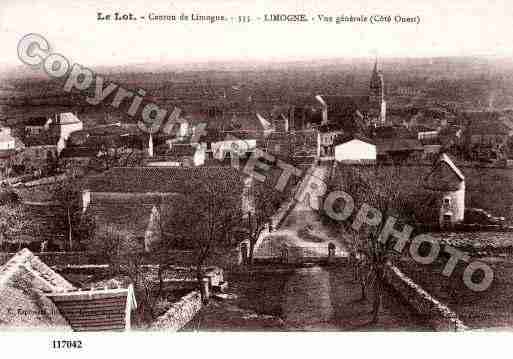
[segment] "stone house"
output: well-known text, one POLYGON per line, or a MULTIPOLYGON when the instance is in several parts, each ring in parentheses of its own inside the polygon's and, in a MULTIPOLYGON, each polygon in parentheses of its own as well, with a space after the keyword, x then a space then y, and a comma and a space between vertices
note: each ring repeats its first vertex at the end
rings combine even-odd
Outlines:
POLYGON ((59 157, 59 164, 61 168, 65 169, 70 170, 77 167, 87 167, 93 160, 99 156, 99 150, 95 148, 87 147, 82 147, 75 146, 71 147, 68 147, 62 150, 59 157))
POLYGON ((225 137, 221 140, 214 142, 210 144, 213 157, 215 159, 221 160, 227 157, 228 154, 233 153, 237 153, 241 157, 246 157, 256 150, 258 138, 252 133, 245 133, 240 131, 238 132, 232 132, 224 133, 225 137))
POLYGON ((49 130, 52 120, 51 118, 43 117, 35 117, 24 121, 23 125, 24 127, 24 136, 27 137, 37 136, 44 132, 49 130))
POLYGON ((339 126, 335 126, 327 124, 324 124, 318 127, 319 157, 323 157, 334 156, 335 144, 335 139, 339 136, 341 136, 344 132, 339 126))
POLYGON ((145 162, 147 166, 159 166, 182 167, 193 167, 205 165, 206 155, 206 144, 197 144, 195 145, 187 144, 167 143, 158 147, 157 147, 155 156, 147 158, 145 162))
POLYGON ((467 155, 472 159, 500 159, 506 156, 506 149, 511 135, 513 135, 513 131, 501 121, 501 114, 493 112, 479 112, 477 113, 467 114, 467 125, 463 133, 462 141, 467 155))
POLYGON ((437 205, 439 209, 439 216, 438 221, 441 227, 449 227, 464 221, 465 203, 465 178, 462 172, 456 166, 447 154, 443 153, 435 163, 432 170, 425 180, 425 188, 437 192, 437 205))
POLYGON ((71 331, 122 331, 129 330, 131 325, 131 313, 137 306, 132 285, 127 288, 102 288, 98 290, 80 290, 48 266, 27 249, 23 249, 6 262, 0 269, 0 328, 11 330, 20 329, 71 331))
POLYGON ((0 150, 12 150, 16 149, 16 142, 15 138, 11 135, 11 131, 10 128, 6 128, 0 127, 0 150))
POLYGON ((375 143, 377 147, 377 156, 379 161, 385 161, 402 162, 416 160, 420 159, 424 153, 424 148, 421 143, 421 142, 416 139, 400 138, 395 139, 391 138, 386 138, 382 139, 376 139, 375 143))
POLYGON ((82 121, 77 118, 73 113, 62 113, 56 116, 55 127, 56 125, 58 136, 59 134, 59 140, 57 144, 59 154, 66 146, 66 142, 71 134, 72 133, 83 129, 83 125, 82 121))
POLYGON ((205 194, 208 189, 215 198, 216 211, 220 216, 225 212, 231 211, 243 214, 251 210, 251 196, 244 189, 251 185, 239 170, 229 167, 119 167, 89 178, 84 185, 82 193, 82 205, 84 211, 89 211, 97 221, 97 227, 104 228, 113 224, 118 228, 132 233, 147 250, 158 243, 161 238, 167 238, 171 234, 176 242, 187 243, 194 240, 195 233, 186 232, 186 228, 197 226, 199 233, 204 206, 206 202, 205 194))

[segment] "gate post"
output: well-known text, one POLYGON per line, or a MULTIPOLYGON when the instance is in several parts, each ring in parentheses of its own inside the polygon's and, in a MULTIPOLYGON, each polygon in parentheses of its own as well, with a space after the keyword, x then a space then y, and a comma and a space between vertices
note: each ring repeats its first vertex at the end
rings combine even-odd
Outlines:
POLYGON ((286 245, 282 245, 284 246, 281 249, 281 257, 282 263, 287 264, 289 260, 288 259, 288 249, 286 245))
POLYGON ((244 242, 240 244, 241 260, 241 264, 246 265, 248 262, 248 246, 246 242, 244 242))
POLYGON ((328 262, 330 263, 334 261, 336 252, 336 247, 334 243, 332 242, 331 241, 328 245, 328 262))
POLYGON ((208 277, 203 277, 201 280, 200 286, 200 290, 202 297, 203 302, 206 303, 209 301, 210 297, 210 281, 208 277))

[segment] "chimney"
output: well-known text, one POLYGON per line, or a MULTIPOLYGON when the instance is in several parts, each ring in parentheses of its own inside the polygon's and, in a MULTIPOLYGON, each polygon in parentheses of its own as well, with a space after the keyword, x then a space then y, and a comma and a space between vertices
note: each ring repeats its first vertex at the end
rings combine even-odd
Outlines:
POLYGON ((91 194, 90 190, 86 189, 82 191, 82 213, 86 212, 87 209, 91 201, 91 194))
POLYGON ((154 155, 153 144, 153 140, 151 132, 149 135, 148 148, 148 155, 149 157, 153 157, 154 155))
POLYGON ((291 130, 295 129, 295 123, 294 125, 295 119, 295 106, 292 106, 289 112, 289 130, 291 130))
POLYGON ((328 122, 328 108, 326 103, 321 96, 322 95, 316 95, 315 98, 321 105, 322 109, 322 120, 321 124, 327 124, 328 122))

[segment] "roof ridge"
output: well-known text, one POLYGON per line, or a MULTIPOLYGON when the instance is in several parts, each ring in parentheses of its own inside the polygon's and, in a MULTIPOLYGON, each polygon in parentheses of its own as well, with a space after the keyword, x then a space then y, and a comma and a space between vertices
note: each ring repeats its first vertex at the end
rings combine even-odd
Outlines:
POLYGON ((24 248, 9 259, 5 264, 0 267, 0 288, 2 288, 8 281, 25 262, 32 256, 34 256, 32 252, 26 248, 24 248), (25 261, 21 262, 22 258, 25 258, 25 261))
POLYGON ((465 178, 463 174, 446 153, 442 153, 439 158, 439 162, 442 162, 447 164, 455 174, 459 177, 462 182, 465 178))
POLYGON ((28 249, 24 248, 18 252, 7 262, 0 268, 0 288, 4 286, 17 271, 22 268, 29 272, 35 272, 38 278, 48 283, 53 287, 58 288, 64 284, 69 288, 73 288, 75 287, 63 277, 49 267, 28 249))

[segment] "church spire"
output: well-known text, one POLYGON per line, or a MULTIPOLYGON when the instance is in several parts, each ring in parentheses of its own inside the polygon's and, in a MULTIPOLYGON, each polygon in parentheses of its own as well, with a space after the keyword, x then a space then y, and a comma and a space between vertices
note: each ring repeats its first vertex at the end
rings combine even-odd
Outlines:
POLYGON ((370 88, 376 90, 380 90, 382 86, 382 80, 380 74, 378 70, 378 60, 376 55, 373 71, 371 77, 370 84, 370 88))
POLYGON ((370 120, 376 124, 382 125, 385 123, 386 113, 386 104, 384 96, 385 89, 384 86, 384 81, 382 72, 378 70, 378 60, 376 56, 372 73, 370 81, 370 91, 369 95, 370 109, 369 113, 372 120, 370 120))

